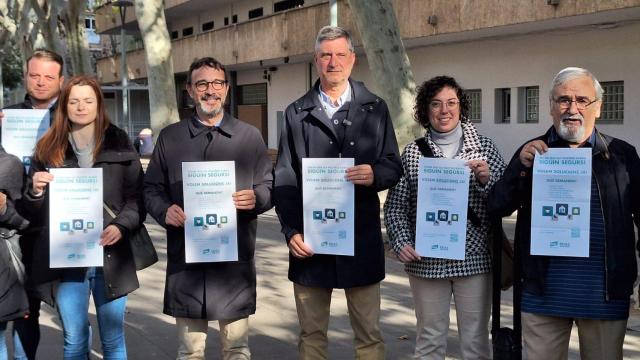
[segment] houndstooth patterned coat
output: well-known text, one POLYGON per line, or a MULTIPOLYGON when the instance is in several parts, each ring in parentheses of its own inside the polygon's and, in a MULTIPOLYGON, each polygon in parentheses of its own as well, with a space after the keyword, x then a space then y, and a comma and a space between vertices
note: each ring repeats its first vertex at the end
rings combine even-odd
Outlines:
MULTIPOLYGON (((405 271, 411 275, 426 278, 445 278, 474 275, 491 272, 491 259, 489 246, 487 242, 489 223, 487 208, 487 197, 492 187, 502 175, 506 167, 503 159, 491 139, 478 134, 472 123, 463 120, 461 124, 463 131, 463 146, 455 158, 467 160, 484 160, 488 163, 491 175, 489 182, 485 185, 479 184, 472 171, 470 176, 469 195, 469 204, 481 221, 482 225, 478 227, 467 220, 467 235, 465 253, 465 260, 455 260, 423 257, 420 261, 405 263, 405 271)), ((384 208, 384 219, 393 249, 397 255, 405 245, 415 246, 416 204, 418 185, 417 181, 418 177, 419 160, 422 155, 415 141, 405 147, 401 157, 404 173, 397 185, 390 190, 384 208)), ((435 157, 445 157, 437 145, 432 142, 430 128, 426 133, 426 139, 435 157)))

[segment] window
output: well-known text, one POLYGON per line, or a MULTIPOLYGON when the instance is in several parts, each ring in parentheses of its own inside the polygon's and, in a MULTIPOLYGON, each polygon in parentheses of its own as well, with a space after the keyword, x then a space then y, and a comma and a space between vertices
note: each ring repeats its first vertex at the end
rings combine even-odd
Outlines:
POLYGON ((285 1, 281 1, 274 3, 274 12, 279 12, 298 7, 302 7, 304 4, 304 0, 283 0, 285 1))
POLYGON ((178 39, 179 35, 179 33, 176 29, 175 31, 172 31, 170 37, 173 40, 178 39))
POLYGON ((224 24, 225 26, 229 25, 229 19, 230 18, 226 17, 224 19, 224 24))
POLYGON ((232 15, 232 23, 235 24, 238 22, 238 16, 236 15, 232 15))
POLYGON ((187 27, 189 28, 184 28, 182 31, 182 35, 183 37, 193 35, 193 27, 187 27))
POLYGON ((263 16, 263 8, 261 7, 249 11, 248 14, 248 18, 251 19, 263 16))
POLYGON ((482 103, 481 89, 472 89, 470 90, 465 90, 464 93, 469 101, 469 121, 476 123, 481 123, 481 110, 482 106, 481 101, 482 103))
POLYGON ((267 83, 257 83, 259 84, 244 85, 240 86, 240 98, 239 104, 243 105, 267 104, 267 83))
POLYGON ((604 91, 600 117, 598 121, 599 123, 614 124, 622 124, 624 119, 624 81, 613 81, 611 82, 602 82, 601 85, 604 91))
POLYGON ((539 86, 529 86, 527 87, 518 87, 518 123, 539 123, 539 86))
POLYGON ((495 90, 495 123, 510 123, 511 115, 511 88, 501 88, 495 90))
POLYGON ((213 30, 214 28, 214 22, 212 21, 208 21, 210 22, 203 23, 202 26, 202 30, 203 32, 213 30))

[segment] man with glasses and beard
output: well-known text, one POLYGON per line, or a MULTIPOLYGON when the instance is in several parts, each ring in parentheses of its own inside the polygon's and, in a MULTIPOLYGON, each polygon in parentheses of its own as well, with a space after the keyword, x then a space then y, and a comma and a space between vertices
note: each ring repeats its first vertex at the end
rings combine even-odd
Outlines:
POLYGON ((582 359, 622 359, 624 339, 629 311, 629 303, 637 273, 634 225, 638 226, 640 211, 640 160, 635 148, 626 142, 601 133, 595 127, 595 121, 600 115, 603 90, 596 78, 586 69, 570 67, 559 72, 553 80, 550 95, 550 113, 554 125, 543 135, 528 142, 517 150, 502 178, 494 187, 489 206, 490 212, 496 216, 506 216, 518 209, 515 240, 518 244, 523 287, 522 300, 522 316, 524 349, 528 359, 535 360, 567 359, 568 347, 573 322, 577 323, 580 342, 580 351, 582 359), (589 257, 565 257, 535 256, 530 254, 531 243, 532 167, 536 154, 541 154, 554 147, 581 147, 592 148, 592 164, 589 249, 589 257))
POLYGON ((167 232, 167 267, 163 312, 176 318, 179 346, 177 359, 203 359, 209 320, 219 320, 223 359, 249 359, 248 334, 248 316, 256 311, 256 275, 254 253, 256 237, 257 215, 271 208, 272 164, 260 132, 255 128, 225 113, 223 108, 229 89, 225 67, 215 59, 207 57, 192 62, 189 70, 186 89, 196 106, 192 117, 166 127, 160 132, 145 178, 145 202, 148 212, 167 232), (237 211, 238 262, 185 263, 184 228, 186 217, 183 210, 182 163, 197 161, 235 161, 236 191, 232 195, 237 211))

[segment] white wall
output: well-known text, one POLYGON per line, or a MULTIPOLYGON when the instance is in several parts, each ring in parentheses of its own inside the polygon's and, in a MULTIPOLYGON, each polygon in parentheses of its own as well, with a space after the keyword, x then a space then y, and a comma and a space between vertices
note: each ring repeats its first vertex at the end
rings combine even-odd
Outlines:
MULTIPOLYGON (((509 159, 517 148, 527 140, 544 133, 551 124, 548 96, 551 80, 558 71, 567 66, 580 66, 591 70, 600 81, 624 80, 625 103, 624 124, 596 126, 602 131, 625 140, 640 148, 640 123, 636 118, 640 111, 640 86, 640 21, 621 25, 613 29, 600 29, 589 27, 454 44, 425 47, 408 50, 417 84, 436 75, 446 74, 455 77, 463 87, 471 89, 482 89, 482 122, 477 125, 480 132, 493 138, 505 158, 509 159), (540 118, 537 124, 518 123, 516 87, 536 85, 540 87, 540 118), (512 118, 510 124, 495 124, 494 119, 494 94, 495 88, 512 87, 512 118)), ((308 63, 278 66, 278 71, 272 74, 268 92, 269 148, 277 147, 277 124, 276 111, 281 110, 308 90, 308 63)), ((377 92, 377 87, 369 71, 366 59, 360 56, 352 74, 353 78, 364 82, 373 92, 377 92)), ((245 77, 262 77, 262 70, 238 72, 238 83, 251 83, 245 77)), ((312 69, 312 82, 317 78, 314 67, 312 69)))
MULTIPOLYGON (((476 125, 480 132, 493 138, 506 159, 510 158, 515 150, 530 138, 540 135, 551 125, 548 96, 552 79, 558 71, 568 66, 586 67, 601 81, 624 80, 624 121, 622 125, 595 125, 602 131, 625 140, 640 149, 640 122, 637 118, 640 111, 640 79, 640 21, 610 29, 599 29, 592 27, 446 45, 441 45, 412 49, 408 51, 417 85, 434 76, 445 74, 455 77, 465 89, 482 89, 482 122, 476 125), (536 85, 540 86, 540 121, 536 124, 518 123, 516 87, 536 85), (494 89, 512 87, 511 123, 497 125, 494 121, 494 89)), ((360 58, 352 74, 354 78, 364 82, 373 92, 377 90, 365 59, 360 58)))

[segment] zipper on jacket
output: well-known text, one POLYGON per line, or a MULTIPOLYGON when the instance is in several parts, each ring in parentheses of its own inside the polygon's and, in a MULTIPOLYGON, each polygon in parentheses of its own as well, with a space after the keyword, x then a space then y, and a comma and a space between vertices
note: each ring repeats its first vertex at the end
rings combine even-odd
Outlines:
POLYGON ((603 230, 604 236, 604 262, 605 268, 604 266, 605 274, 604 282, 605 288, 605 301, 609 301, 608 276, 608 267, 607 246, 606 225, 605 214, 602 205, 602 200, 600 188, 597 178, 594 173, 593 178, 596 183, 599 199, 600 197, 600 207, 604 222, 603 230))

